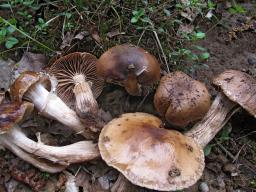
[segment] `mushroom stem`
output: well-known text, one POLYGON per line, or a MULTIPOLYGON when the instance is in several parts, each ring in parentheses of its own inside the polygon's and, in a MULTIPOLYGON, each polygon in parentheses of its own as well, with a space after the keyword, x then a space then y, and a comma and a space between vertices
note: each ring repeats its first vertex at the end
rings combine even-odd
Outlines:
POLYGON ((86 161, 94 159, 100 156, 97 144, 95 144, 90 141, 84 141, 76 142, 76 143, 64 146, 52 146, 46 145, 41 142, 36 142, 28 138, 21 130, 18 126, 14 126, 6 135, 11 141, 22 149, 27 152, 49 160, 55 163, 58 163, 64 165, 68 165, 71 163, 77 163, 86 161))
POLYGON ((21 159, 31 164, 36 167, 42 171, 48 172, 51 173, 57 173, 63 171, 66 167, 66 166, 53 163, 47 160, 38 158, 34 155, 28 153, 24 151, 5 137, 4 135, 0 135, 0 144, 2 145, 13 153, 21 159))
POLYGON ((203 147, 205 147, 215 136, 222 128, 231 117, 237 110, 239 108, 236 108, 237 104, 228 99, 224 94, 220 92, 216 97, 211 106, 209 110, 205 116, 200 122, 195 125, 194 125, 192 129, 185 133, 185 135, 191 137, 195 140, 203 147))
POLYGON ((95 99, 92 91, 89 82, 85 81, 85 79, 83 75, 77 75, 73 77, 74 82, 75 80, 75 85, 73 91, 75 95, 76 99, 76 109, 78 116, 84 119, 89 116, 89 117, 92 116, 93 117, 97 115, 98 109, 98 105, 96 99, 95 99))
POLYGON ((79 118, 74 111, 69 108, 57 95, 48 91, 44 86, 39 83, 37 83, 37 84, 30 88, 27 92, 25 96, 27 98, 34 103, 35 106, 42 115, 55 119, 65 125, 71 128, 77 133, 82 134, 85 138, 89 137, 85 131, 85 127, 81 122, 79 118))
POLYGON ((141 96, 141 89, 140 85, 139 85, 137 80, 136 75, 132 74, 128 74, 127 80, 124 81, 124 86, 126 90, 130 95, 135 96, 141 96))

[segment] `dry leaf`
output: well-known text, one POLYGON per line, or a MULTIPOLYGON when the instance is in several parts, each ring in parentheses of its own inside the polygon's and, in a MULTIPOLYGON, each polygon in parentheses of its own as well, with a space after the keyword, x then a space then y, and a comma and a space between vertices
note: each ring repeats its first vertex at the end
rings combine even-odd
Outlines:
POLYGON ((178 33, 179 34, 189 34, 193 32, 194 30, 194 26, 192 25, 182 24, 179 26, 178 33))
POLYGON ((75 39, 82 40, 84 37, 89 35, 89 32, 87 31, 83 31, 79 33, 73 38, 75 39))
POLYGON ((0 59, 0 89, 3 91, 9 90, 8 89, 11 83, 12 79, 12 73, 14 66, 15 62, 10 59, 7 60, 7 61, 0 59))
POLYGON ((47 59, 45 55, 41 54, 33 53, 29 52, 25 52, 22 57, 20 61, 16 63, 18 73, 21 73, 25 71, 34 71, 38 72, 41 71, 43 66, 47 63, 47 59))
POLYGON ((60 46, 61 51, 62 50, 67 47, 70 47, 71 45, 71 43, 74 37, 74 34, 69 32, 67 32, 64 36, 64 38, 62 40, 62 44, 60 46))
POLYGON ((66 171, 64 171, 64 173, 66 176, 67 180, 65 184, 66 190, 65 188, 65 192, 77 192, 79 191, 78 187, 75 182, 76 179, 75 176, 70 173, 66 171))
POLYGON ((107 33, 107 37, 112 38, 119 35, 124 35, 125 33, 126 32, 121 32, 118 30, 114 30, 116 31, 112 31, 107 33))
POLYGON ((101 43, 101 38, 100 38, 98 30, 96 26, 92 26, 90 29, 90 33, 92 37, 97 43, 101 43))

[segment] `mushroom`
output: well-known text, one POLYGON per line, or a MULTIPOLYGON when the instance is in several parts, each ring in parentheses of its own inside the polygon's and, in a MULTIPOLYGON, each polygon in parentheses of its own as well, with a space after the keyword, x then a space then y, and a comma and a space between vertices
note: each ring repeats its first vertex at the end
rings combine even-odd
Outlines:
POLYGON ((247 74, 243 72, 235 70, 226 70, 213 79, 213 84, 221 89, 213 102, 209 110, 204 118, 190 130, 186 134, 186 135, 194 138, 201 146, 205 147, 208 143, 219 131, 226 123, 237 110, 240 105, 243 108, 252 115, 256 118, 256 82, 254 78, 247 74))
POLYGON ((227 70, 214 79, 213 83, 221 88, 223 92, 219 92, 204 118, 198 123, 194 125, 192 129, 182 134, 178 132, 162 129, 162 123, 160 119, 151 115, 143 113, 131 113, 125 114, 118 118, 114 119, 104 126, 100 135, 99 142, 99 147, 101 155, 108 165, 112 166, 117 169, 129 180, 133 183, 140 186, 161 191, 178 190, 191 186, 199 179, 202 174, 204 167, 204 159, 202 150, 214 137, 237 110, 238 104, 244 108, 256 118, 256 109, 255 105, 256 101, 256 82, 252 77, 245 73, 233 70, 227 70))
POLYGON ((163 115, 167 121, 171 124, 180 127, 185 127, 190 123, 200 119, 206 114, 210 107, 211 103, 210 95, 205 85, 198 81, 194 80, 186 74, 180 71, 170 73, 162 77, 159 85, 156 91, 154 98, 154 105, 156 109, 162 117, 163 115))
POLYGON ((159 81, 160 77, 160 65, 155 57, 148 52, 141 48, 133 45, 127 44, 118 45, 111 48, 101 55, 96 64, 97 72, 99 75, 108 81, 119 84, 125 87, 126 91, 130 94, 135 96, 139 96, 144 94, 142 89, 145 87, 150 86, 155 82, 159 81))
POLYGON ((41 142, 36 142, 32 140, 25 135, 20 128, 18 124, 33 111, 33 104, 26 102, 21 103, 23 104, 17 103, 5 104, 1 104, 0 107, 1 114, 0 119, 0 141, 3 137, 8 140, 9 140, 14 144, 23 150, 27 152, 38 156, 42 158, 47 159, 55 163, 58 163, 64 165, 68 165, 71 163, 75 163, 82 162, 94 159, 99 157, 99 153, 98 149, 97 144, 95 144, 90 141, 82 141, 74 143, 69 145, 63 146, 52 146, 46 145, 41 142))
POLYGON ((31 164, 36 167, 42 171, 52 173, 57 173, 62 171, 68 166, 58 164, 38 157, 32 154, 30 154, 24 151, 6 138, 0 135, 0 145, 2 145, 13 153, 21 159, 31 164))
POLYGON ((60 98, 71 108, 75 103, 77 113, 81 118, 85 119, 89 117, 96 117, 98 110, 98 105, 96 99, 102 91, 104 81, 97 76, 96 69, 96 64, 97 58, 93 55, 89 53, 76 52, 67 55, 56 60, 50 67, 48 71, 49 74, 55 76, 58 82, 57 88, 57 93, 60 98))
POLYGON ((7 104, 1 104, 0 107, 0 144, 11 151, 21 159, 30 163, 34 166, 40 169, 40 170, 52 173, 60 172, 66 168, 66 166, 51 162, 44 159, 39 158, 36 156, 32 154, 30 154, 21 149, 20 146, 15 144, 13 138, 8 138, 6 132, 9 132, 9 128, 10 130, 14 125, 15 124, 30 114, 33 109, 33 104, 29 103, 24 103, 21 105, 17 103, 13 104, 9 104, 5 103, 7 104))
POLYGON ((177 131, 171 130, 163 129, 161 120, 153 115, 138 112, 124 114, 120 117, 112 120, 103 128, 99 138, 99 147, 102 158, 109 165, 117 169, 129 180, 134 184, 152 189, 161 191, 178 190, 191 186, 201 177, 204 167, 204 156, 202 148, 191 138, 183 135, 177 131))
POLYGON ((56 85, 56 80, 44 73, 39 73, 30 71, 26 71, 21 74, 15 81, 12 85, 10 89, 11 95, 14 101, 18 101, 27 100, 32 102, 40 113, 45 116, 54 119, 71 128, 77 133, 82 134, 86 138, 90 138, 91 136, 85 128, 85 126, 80 120, 76 113, 67 106, 54 92, 56 85))

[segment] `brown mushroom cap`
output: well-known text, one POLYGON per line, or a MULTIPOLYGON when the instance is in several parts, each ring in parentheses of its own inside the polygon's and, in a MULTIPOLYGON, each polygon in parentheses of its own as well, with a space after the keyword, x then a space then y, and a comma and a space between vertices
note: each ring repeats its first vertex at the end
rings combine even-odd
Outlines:
POLYGON ((201 177, 204 167, 204 155, 200 146, 191 138, 187 137, 176 131, 172 131, 161 128, 162 123, 160 119, 152 115, 144 113, 127 113, 118 118, 111 120, 103 129, 99 138, 99 147, 102 158, 106 161, 107 164, 117 169, 129 180, 134 184, 152 189, 164 191, 167 190, 179 190, 191 186, 201 177))
POLYGON ((226 70, 215 78, 214 77, 213 84, 220 87, 225 95, 232 101, 239 104, 241 106, 246 110, 252 115, 256 118, 256 81, 254 78, 247 74, 243 72, 235 70, 226 70))
POLYGON ((154 97, 154 103, 155 107, 160 114, 165 117, 168 122, 174 125, 178 126, 183 127, 187 125, 191 122, 195 121, 201 118, 206 114, 209 109, 211 104, 210 95, 205 85, 202 83, 193 79, 181 71, 170 73, 162 77, 154 97))
POLYGON ((113 82, 117 82, 122 85, 126 84, 126 88, 129 93, 132 94, 137 91, 130 82, 126 83, 127 80, 130 79, 136 83, 143 85, 150 85, 160 80, 160 65, 155 57, 148 52, 141 48, 133 45, 127 44, 123 45, 118 45, 111 48, 101 55, 96 64, 97 69, 97 73, 105 79, 113 82))
POLYGON ((38 82, 42 83, 47 90, 51 90, 55 88, 53 80, 47 74, 30 71, 26 71, 20 74, 20 75, 15 81, 10 88, 11 98, 12 96, 13 101, 17 101, 21 102, 25 93, 28 91, 31 86, 38 82))
POLYGON ((0 104, 0 134, 4 134, 16 124, 17 124, 32 113, 34 106, 32 103, 28 102, 18 103, 20 102, 16 102, 14 103, 6 103, 0 104))
POLYGON ((52 64, 48 70, 49 74, 54 75, 57 79, 58 83, 57 88, 57 94, 64 102, 70 106, 74 105, 75 101, 75 96, 73 91, 75 84, 74 76, 78 75, 82 75, 86 81, 93 83, 91 89, 93 93, 94 98, 96 98, 102 93, 103 87, 104 82, 102 78, 98 77, 96 71, 96 64, 97 58, 93 55, 89 53, 75 52, 70 54, 69 54, 58 59, 52 64))

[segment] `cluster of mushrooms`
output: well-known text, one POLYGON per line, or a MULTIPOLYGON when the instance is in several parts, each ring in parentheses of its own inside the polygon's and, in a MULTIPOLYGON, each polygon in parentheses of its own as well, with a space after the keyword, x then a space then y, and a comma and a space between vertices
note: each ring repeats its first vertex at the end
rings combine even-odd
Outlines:
POLYGON ((156 58, 142 48, 128 44, 114 46, 107 51, 98 59, 90 53, 77 52, 69 54, 58 59, 48 68, 43 72, 25 71, 15 80, 10 88, 11 102, 0 104, 0 144, 8 149, 22 159, 32 164, 41 170, 53 173, 60 172, 73 163, 79 163, 101 158, 109 165, 121 172, 130 181, 136 185, 160 191, 180 190, 195 184, 202 174, 205 166, 203 149, 214 137, 237 110, 239 106, 243 108, 256 118, 256 81, 246 73, 234 70, 226 70, 212 81, 219 91, 213 102, 205 85, 180 71, 169 73, 161 77, 160 72, 160 65, 156 58), (129 94, 135 96, 142 96, 148 93, 154 85, 159 84, 154 96, 154 104, 155 108, 164 121, 157 117, 150 114, 139 112, 123 114, 109 122, 104 122, 99 115, 99 107, 96 99, 101 94, 105 81, 118 84, 124 87, 129 94), (29 138, 19 125, 30 116, 34 108, 43 116, 56 120, 70 128, 77 134, 81 134, 86 139, 66 146, 50 146, 43 143, 39 137, 37 142, 29 138), (185 127, 192 124, 192 128, 184 133, 165 127, 164 120, 174 127, 185 127))

